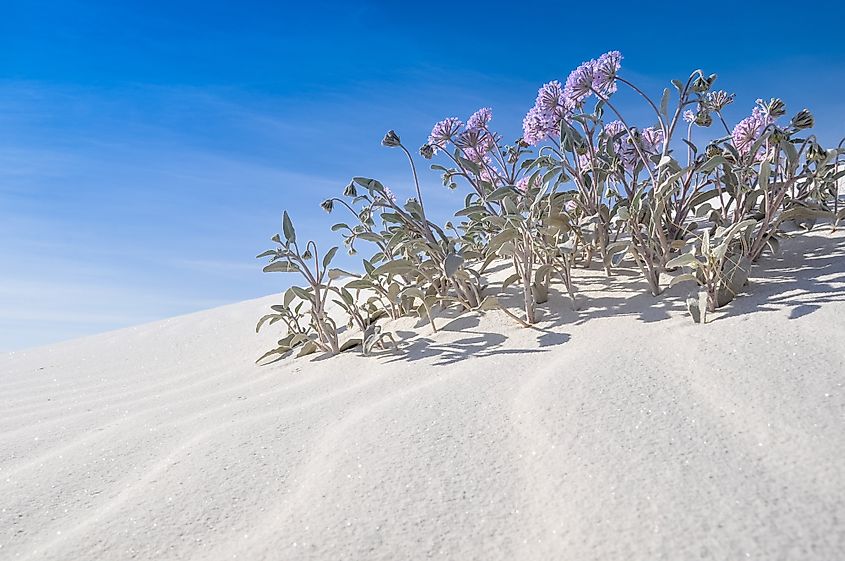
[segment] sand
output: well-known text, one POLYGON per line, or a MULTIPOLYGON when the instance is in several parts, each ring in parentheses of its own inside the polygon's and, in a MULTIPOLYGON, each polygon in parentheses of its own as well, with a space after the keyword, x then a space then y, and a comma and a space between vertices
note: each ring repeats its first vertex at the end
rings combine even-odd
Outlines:
POLYGON ((708 325, 694 325, 684 312, 682 298, 690 288, 681 285, 654 299, 631 271, 606 280, 599 271, 578 271, 583 310, 573 312, 557 292, 538 330, 521 328, 499 312, 440 319, 441 333, 413 320, 393 327, 405 346, 402 353, 289 359, 261 367, 252 364, 278 333, 254 334, 254 322, 277 297, 270 297, 43 348, 5 354, 0 363, 0 559, 148 559, 413 560, 434 558, 464 560, 835 560, 845 556, 845 235, 822 232, 784 243, 787 254, 766 260, 755 269, 749 290, 708 325))

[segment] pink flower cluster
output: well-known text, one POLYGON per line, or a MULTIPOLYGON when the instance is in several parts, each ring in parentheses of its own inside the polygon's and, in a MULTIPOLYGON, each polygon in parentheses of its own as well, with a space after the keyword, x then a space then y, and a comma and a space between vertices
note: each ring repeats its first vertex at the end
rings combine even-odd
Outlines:
POLYGON ((530 188, 534 187, 538 188, 541 186, 542 182, 541 176, 539 175, 533 176, 535 180, 531 181, 531 175, 523 177, 516 182, 516 187, 519 191, 523 193, 527 193, 530 188))
POLYGON ((544 84, 538 92, 534 107, 529 110, 523 121, 523 140, 531 146, 559 135, 562 120, 568 121, 574 111, 582 106, 585 101, 594 93, 606 98, 617 90, 616 76, 621 66, 622 56, 619 51, 610 51, 595 59, 582 63, 569 75, 563 88, 557 80, 544 84))
POLYGON ((751 115, 739 122, 734 128, 731 134, 732 141, 735 147, 741 156, 746 156, 750 151, 754 143, 760 136, 765 128, 775 120, 760 107, 756 106, 753 110, 751 115))
POLYGON ((490 156, 491 152, 496 149, 498 136, 489 130, 488 125, 492 117, 492 108, 480 108, 467 120, 466 125, 455 117, 445 119, 435 124, 428 139, 428 143, 420 150, 427 158, 446 148, 449 141, 461 150, 462 156, 480 167, 479 177, 483 180, 495 184, 501 181, 499 172, 490 156))
MULTIPOLYGON (((605 125, 603 132, 608 142, 613 142, 614 148, 621 158, 624 168, 629 171, 633 170, 638 162, 642 161, 641 153, 646 157, 660 153, 665 139, 663 130, 655 127, 649 127, 639 131, 633 131, 633 137, 626 130, 622 121, 616 120, 605 125)), ((647 166, 647 161, 642 163, 647 166)))

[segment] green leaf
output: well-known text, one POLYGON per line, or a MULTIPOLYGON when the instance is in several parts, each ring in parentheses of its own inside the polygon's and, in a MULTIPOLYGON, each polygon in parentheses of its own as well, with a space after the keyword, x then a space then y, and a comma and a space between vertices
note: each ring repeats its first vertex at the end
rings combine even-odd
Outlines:
POLYGON ((455 216, 467 216, 473 214, 480 213, 478 212, 486 213, 487 209, 481 205, 471 205, 455 213, 455 216))
POLYGON ((356 279, 346 283, 345 287, 349 289, 361 290, 362 289, 372 289, 374 285, 371 281, 364 279, 356 279))
POLYGON ((509 195, 514 193, 514 190, 508 186, 504 186, 496 189, 485 198, 490 201, 496 201, 500 200, 509 195))
POLYGON ((329 268, 328 267, 338 250, 338 246, 334 246, 326 253, 323 259, 323 269, 329 268))
POLYGON ((276 261, 267 265, 263 269, 264 272, 300 272, 299 267, 287 261, 276 261))
POLYGON ((534 283, 540 285, 544 284, 545 279, 546 275, 550 273, 553 269, 553 266, 549 264, 544 264, 537 268, 535 272, 534 283))
MULTIPOLYGON (((277 320, 282 318, 279 314, 268 314, 261 317, 258 322, 255 329, 256 333, 258 333, 262 326, 269 320, 277 320)), ((272 321, 269 323, 271 324, 274 322, 272 321)))
POLYGON ((496 297, 492 296, 486 296, 480 304, 477 309, 481 311, 487 311, 497 309, 501 309, 501 305, 496 297))
POLYGON ((291 220, 286 210, 283 215, 283 232, 287 241, 293 244, 296 240, 296 234, 291 220))
POLYGON ((768 159, 764 159, 760 164, 760 167, 758 177, 758 183, 761 188, 766 189, 769 187, 769 180, 771 168, 770 167, 770 163, 768 159))
POLYGON ((630 212, 627 206, 620 206, 617 210, 617 216, 618 216, 620 220, 627 221, 630 217, 630 212))
POLYGON ((262 361, 262 360, 271 356, 275 354, 282 355, 286 353, 291 350, 289 346, 281 346, 277 348, 269 351, 265 353, 254 362, 258 363, 262 361))
POLYGON ((368 189, 374 190, 378 191, 383 190, 383 185, 378 181, 374 179, 367 178, 361 177, 354 177, 352 181, 368 189))
POLYGON ((283 299, 284 305, 285 307, 289 307, 296 295, 295 294, 292 290, 289 289, 285 291, 283 299))
POLYGON ((501 289, 503 290, 507 289, 507 287, 516 282, 520 280, 521 276, 517 273, 514 273, 508 277, 503 281, 501 289))
POLYGON ((444 269, 447 277, 452 278, 462 265, 464 261, 463 257, 457 254, 452 253, 446 256, 444 263, 444 269))
POLYGON ((490 251, 496 251, 500 247, 506 242, 516 239, 520 234, 514 229, 508 229, 500 232, 491 239, 488 247, 490 251))
POLYGON ((406 288, 399 293, 400 297, 417 298, 425 302, 425 295, 420 288, 415 286, 411 286, 406 288))
POLYGON ((726 162, 725 158, 717 155, 712 157, 703 164, 699 170, 703 173, 708 173, 714 170, 718 166, 726 162))
POLYGON ((318 350, 318 345, 313 341, 307 341, 302 347, 296 356, 297 358, 312 354, 318 350))
POLYGON ((713 209, 712 205, 709 203, 704 203, 699 206, 695 210, 694 216, 697 218, 701 218, 705 216, 709 216, 709 215, 713 209))
POLYGON ((377 234, 370 232, 363 232, 356 234, 357 238, 372 242, 378 242, 383 241, 383 238, 377 234))
POLYGON ((413 264, 410 260, 404 259, 398 259, 384 263, 377 268, 370 274, 376 277, 385 274, 399 274, 411 271, 414 269, 413 264))
POLYGON ((672 287, 682 282, 688 281, 692 281, 696 282, 697 280, 696 275, 689 273, 685 273, 673 277, 671 281, 669 282, 668 287, 672 287))
POLYGON ((687 266, 695 268, 701 265, 701 262, 696 258, 694 254, 690 253, 686 253, 672 259, 667 262, 665 266, 666 269, 670 269, 687 266))
POLYGON ((341 345, 339 349, 340 352, 344 352, 352 349, 361 345, 363 341, 359 338, 350 338, 341 345))
POLYGON ((668 118, 668 106, 670 99, 670 88, 665 88, 663 92, 661 101, 660 106, 660 112, 663 116, 668 118))
POLYGON ((307 290, 297 286, 291 286, 290 289, 296 296, 304 300, 311 301, 313 295, 307 290))
POLYGON ((690 200, 690 208, 694 208, 703 203, 718 196, 719 192, 715 189, 710 190, 699 193, 690 200))
POLYGON ((481 170, 479 165, 459 155, 458 150, 455 153, 456 158, 460 164, 463 168, 470 171, 475 174, 480 174, 481 170))
POLYGON ((797 165, 799 157, 796 149, 792 142, 787 141, 783 141, 779 144, 786 154, 789 162, 791 166, 795 167, 797 165))
POLYGON ((352 276, 357 276, 351 273, 339 268, 332 268, 328 270, 328 274, 330 279, 335 279, 347 277, 352 276))

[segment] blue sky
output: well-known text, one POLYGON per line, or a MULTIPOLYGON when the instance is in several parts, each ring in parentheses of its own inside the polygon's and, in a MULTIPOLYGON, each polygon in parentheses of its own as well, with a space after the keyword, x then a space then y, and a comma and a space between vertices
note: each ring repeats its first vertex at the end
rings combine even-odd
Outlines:
MULTIPOLYGON (((839 33, 845 10, 839 2, 634 3, 270 2, 77 2, 56 0, 8 2, 0 26, 0 351, 24 348, 269 294, 285 286, 284 276, 262 274, 254 255, 269 247, 269 237, 279 229, 282 209, 289 209, 300 233, 327 246, 336 242, 318 202, 340 191, 354 174, 381 178, 399 194, 410 194, 406 164, 398 153, 378 145, 385 131, 394 127, 410 147, 421 145, 435 120, 454 115, 464 118, 481 106, 493 106, 495 126, 509 139, 519 136, 521 120, 542 82, 564 78, 581 61, 615 48, 624 54, 623 72, 657 96, 669 79, 686 77, 695 67, 719 74, 718 86, 737 93, 736 119, 748 113, 757 97, 783 96, 792 112, 806 106, 816 114, 820 139, 831 143, 845 133, 845 46, 839 33)), ((444 218, 463 196, 443 189, 434 174, 425 174, 426 203, 444 218)))

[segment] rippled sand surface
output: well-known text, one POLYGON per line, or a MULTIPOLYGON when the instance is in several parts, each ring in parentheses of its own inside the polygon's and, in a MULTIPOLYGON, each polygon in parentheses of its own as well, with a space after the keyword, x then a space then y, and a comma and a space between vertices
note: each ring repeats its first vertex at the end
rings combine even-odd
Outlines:
POLYGON ((464 560, 673 560, 684 559, 845 560, 845 236, 821 233, 784 243, 787 250, 803 254, 768 258, 756 271, 750 290, 706 326, 694 325, 684 314, 682 298, 690 287, 678 286, 655 300, 631 272, 606 279, 597 271, 578 271, 582 308, 574 313, 556 292, 539 330, 522 329, 500 313, 439 319, 440 333, 411 320, 394 326, 403 351, 366 358, 350 353, 331 359, 288 359, 260 368, 252 362, 271 345, 274 333, 254 334, 254 323, 275 296, 125 330, 0 357, 0 559, 156 559, 409 560, 434 558, 464 560))

